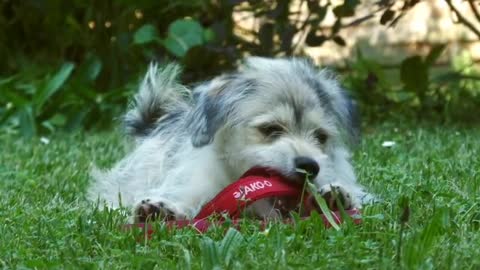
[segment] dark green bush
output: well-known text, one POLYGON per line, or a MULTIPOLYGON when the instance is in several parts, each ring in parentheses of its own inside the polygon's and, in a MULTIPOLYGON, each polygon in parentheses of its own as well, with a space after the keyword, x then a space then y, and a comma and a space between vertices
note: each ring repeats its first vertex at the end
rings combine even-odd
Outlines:
MULTIPOLYGON (((320 46, 329 41, 344 47, 346 42, 342 37, 342 29, 353 24, 358 24, 373 17, 358 17, 355 12, 362 1, 346 0, 343 4, 335 6, 329 2, 308 0, 300 1, 285 0, 263 1, 223 0, 218 1, 128 0, 87 1, 33 0, 16 1, 6 0, 0 3, 0 107, 0 125, 7 130, 29 136, 61 130, 107 127, 123 111, 129 95, 134 91, 142 73, 151 60, 159 62, 178 61, 184 66, 183 81, 187 83, 205 79, 233 68, 238 61, 247 55, 276 56, 302 55, 302 46, 320 46), (240 35, 232 18, 235 10, 249 12, 259 24, 258 30, 245 28, 240 35), (319 27, 328 11, 333 11, 336 21, 332 28, 326 30, 319 27), (291 6, 307 3, 307 16, 303 19, 291 6), (305 37, 295 44, 292 39, 297 33, 305 37), (344 24, 345 18, 350 19, 348 25, 344 24)), ((360 53, 354 62, 349 63, 345 75, 347 86, 360 101, 364 113, 371 119, 387 117, 391 114, 432 115, 447 118, 464 109, 471 117, 479 102, 474 82, 476 71, 452 70, 438 74, 432 71, 432 66, 444 46, 436 46, 427 56, 413 56, 406 59, 394 71, 385 71, 381 65, 363 57, 360 53)), ((420 1, 405 0, 399 9, 389 0, 376 2, 377 12, 381 12, 380 23, 391 27, 420 1)))
POLYGON ((350 63, 344 77, 346 88, 353 90, 354 95, 361 105, 363 114, 370 120, 392 118, 403 118, 424 119, 444 122, 451 121, 478 122, 480 118, 480 69, 466 56, 458 60, 456 65, 441 69, 433 65, 444 49, 445 45, 436 45, 426 56, 416 55, 408 57, 396 66, 386 68, 374 60, 364 58, 361 52, 357 52, 357 58, 350 63))

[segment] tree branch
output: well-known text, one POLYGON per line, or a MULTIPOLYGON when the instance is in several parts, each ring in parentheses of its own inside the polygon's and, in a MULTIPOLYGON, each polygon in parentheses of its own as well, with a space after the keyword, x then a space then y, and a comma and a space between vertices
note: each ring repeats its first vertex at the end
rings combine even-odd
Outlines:
POLYGON ((309 31, 309 20, 312 14, 310 11, 309 11, 306 18, 303 22, 301 26, 298 28, 297 33, 299 33, 299 38, 297 43, 292 46, 292 52, 296 52, 298 51, 300 47, 305 41, 305 39, 309 31))
POLYGON ((459 22, 466 26, 468 28, 478 36, 479 39, 480 37, 480 30, 479 30, 468 20, 463 16, 457 8, 453 5, 451 0, 445 0, 445 1, 449 6, 452 11, 456 14, 458 21, 459 22))
POLYGON ((392 5, 390 3, 389 5, 383 6, 372 12, 372 13, 354 20, 348 23, 349 24, 342 25, 342 29, 345 28, 346 28, 359 25, 362 23, 375 17, 376 14, 382 11, 384 11, 390 8, 391 8, 392 5))
POLYGON ((375 11, 373 14, 369 14, 363 17, 356 19, 354 21, 347 23, 349 24, 342 25, 342 28, 346 28, 359 25, 362 23, 375 17, 375 11))
POLYGON ((468 0, 468 2, 472 11, 474 14, 477 20, 480 22, 480 14, 476 6, 475 5, 473 0, 468 0))

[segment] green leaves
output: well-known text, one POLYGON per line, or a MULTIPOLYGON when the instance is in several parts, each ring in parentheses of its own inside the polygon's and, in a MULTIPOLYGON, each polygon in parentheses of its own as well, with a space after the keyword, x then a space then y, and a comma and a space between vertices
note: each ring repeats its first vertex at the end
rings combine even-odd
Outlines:
POLYGON ((133 43, 136 44, 145 44, 160 40, 155 26, 151 24, 145 24, 136 31, 133 37, 133 43))
POLYGON ((334 36, 332 40, 338 45, 343 46, 341 47, 346 46, 346 42, 342 37, 337 35, 338 36, 334 36))
POLYGON ((406 58, 401 64, 400 71, 400 77, 405 86, 408 90, 412 90, 416 92, 420 98, 424 98, 423 97, 428 89, 430 68, 439 57, 445 48, 445 45, 437 45, 432 48, 428 55, 424 58, 418 55, 406 58))
MULTIPOLYGON (((73 63, 65 62, 53 75, 48 75, 38 81, 31 78, 21 78, 21 76, 12 77, 1 80, 0 102, 7 104, 7 108, 0 119, 0 125, 6 126, 9 125, 17 128, 20 134, 24 137, 29 138, 36 135, 43 119, 50 111, 54 112, 58 110, 59 105, 55 103, 55 109, 49 108, 48 103, 63 89, 65 84, 70 77, 75 67, 73 63)), ((57 113, 52 119, 52 124, 43 125, 48 129, 52 129, 52 125, 65 123, 63 115, 57 113)))
POLYGON ((413 56, 405 59, 401 64, 400 73, 400 77, 402 81, 407 89, 416 91, 417 92, 424 92, 428 87, 428 67, 420 56, 413 56))
POLYGON ((333 10, 333 12, 337 18, 348 17, 355 15, 355 11, 356 7, 360 2, 357 0, 345 0, 343 4, 335 7, 333 10))
POLYGON ((88 56, 87 54, 86 60, 80 66, 77 71, 81 74, 78 75, 84 80, 90 82, 94 82, 92 81, 96 80, 103 68, 103 64, 101 60, 97 55, 93 54, 89 54, 88 56))
POLYGON ((232 228, 230 228, 225 235, 223 239, 219 242, 214 242, 211 238, 207 237, 203 238, 201 242, 202 260, 202 268, 207 269, 214 269, 218 267, 219 269, 223 269, 231 267, 231 264, 234 253, 244 242, 244 238, 240 232, 232 228))
POLYGON ((340 230, 340 226, 336 223, 331 211, 328 206, 325 200, 322 196, 320 196, 315 185, 309 181, 307 181, 307 187, 310 192, 314 197, 322 212, 330 225, 336 230, 340 230))
POLYGON ((313 30, 308 33, 308 34, 305 41, 308 46, 314 47, 323 45, 324 42, 328 40, 328 39, 329 38, 324 35, 317 35, 315 30, 313 30))
MULTIPOLYGON (((351 62, 350 66, 351 70, 346 78, 347 89, 352 89, 357 99, 366 112, 374 119, 389 117, 400 112, 405 116, 412 117, 419 116, 436 119, 452 120, 453 115, 458 119, 475 119, 479 115, 470 112, 479 104, 478 98, 478 87, 477 76, 472 77, 469 82, 461 75, 463 71, 457 72, 445 71, 445 64, 441 68, 435 66, 447 46, 443 44, 438 44, 431 47, 430 51, 423 55, 415 55, 407 57, 397 65, 386 64, 389 62, 365 58, 359 49, 357 53, 357 59, 351 62), (392 68, 384 68, 388 65, 392 68)), ((477 73, 476 68, 470 70, 477 73)))
POLYGON ((40 112, 43 106, 48 99, 58 91, 59 91, 71 74, 75 66, 71 63, 68 62, 63 64, 57 73, 49 80, 47 80, 45 86, 39 90, 39 92, 34 96, 35 112, 40 112))
POLYGON ((102 62, 96 55, 90 55, 77 69, 73 63, 67 62, 52 70, 47 67, 37 70, 31 68, 16 76, 0 79, 0 128, 4 128, 9 132, 18 134, 26 138, 30 138, 40 134, 45 135, 61 130, 73 130, 80 128, 107 126, 111 123, 114 115, 119 115, 126 101, 127 89, 122 88, 102 94, 98 93, 93 89, 95 81, 102 69, 102 62))
POLYGON ((201 45, 205 43, 207 38, 212 39, 212 31, 207 32, 203 28, 197 21, 191 20, 177 20, 170 25, 168 29, 168 34, 166 39, 162 43, 169 52, 176 56, 181 58, 187 53, 189 49, 198 45, 201 45))
POLYGON ((387 24, 389 21, 393 20, 394 16, 395 16, 395 12, 390 9, 387 9, 382 15, 380 19, 380 23, 383 25, 387 24))
POLYGON ((209 29, 204 29, 198 21, 190 19, 180 19, 171 23, 166 34, 166 39, 161 39, 155 26, 151 24, 145 24, 134 33, 133 43, 137 45, 143 45, 151 43, 156 43, 162 45, 170 53, 179 58, 183 58, 191 48, 205 44, 214 39, 214 33, 209 29))
POLYGON ((428 66, 432 66, 438 59, 446 48, 446 44, 439 44, 434 46, 433 46, 431 50, 427 56, 425 60, 425 64, 428 66))
POLYGON ((19 129, 20 133, 23 137, 30 138, 36 134, 37 132, 36 123, 34 113, 31 106, 26 105, 18 109, 18 119, 19 129))

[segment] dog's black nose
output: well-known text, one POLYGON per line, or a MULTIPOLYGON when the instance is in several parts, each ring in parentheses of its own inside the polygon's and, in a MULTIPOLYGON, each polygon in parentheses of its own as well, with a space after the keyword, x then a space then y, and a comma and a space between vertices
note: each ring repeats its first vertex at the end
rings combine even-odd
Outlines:
POLYGON ((309 178, 314 179, 312 178, 316 177, 320 169, 318 163, 313 159, 308 157, 300 156, 301 157, 296 157, 294 160, 296 168, 302 170, 306 171, 309 175, 309 178))

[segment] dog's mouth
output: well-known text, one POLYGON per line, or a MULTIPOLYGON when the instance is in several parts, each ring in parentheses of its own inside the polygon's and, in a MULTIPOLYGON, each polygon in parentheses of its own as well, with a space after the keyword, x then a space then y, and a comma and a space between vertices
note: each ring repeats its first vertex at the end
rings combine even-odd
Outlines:
MULTIPOLYGON (((306 193, 299 197, 283 197, 279 196, 270 198, 270 201, 272 204, 273 209, 283 217, 289 217, 292 212, 296 212, 301 216, 308 216, 313 211, 320 211, 319 207, 314 198, 307 190, 309 189, 305 188, 306 193)), ((306 181, 313 181, 315 177, 314 177, 309 173, 303 170, 299 169, 294 169, 287 171, 279 169, 273 168, 268 169, 272 172, 280 173, 286 181, 302 186, 307 184, 306 181)))
POLYGON ((299 184, 305 184, 306 181, 313 181, 314 177, 309 173, 304 170, 298 169, 294 169, 294 170, 284 176, 290 181, 299 184))
POLYGON ((303 170, 295 168, 296 169, 289 170, 287 171, 283 169, 277 168, 266 168, 266 170, 271 172, 274 173, 278 173, 282 175, 285 179, 293 183, 295 183, 301 185, 305 184, 306 181, 313 181, 314 177, 309 173, 303 170))

